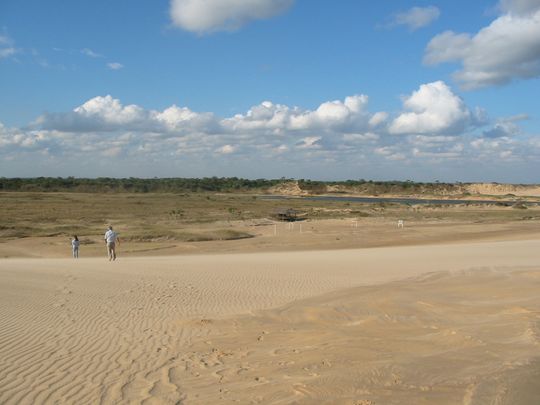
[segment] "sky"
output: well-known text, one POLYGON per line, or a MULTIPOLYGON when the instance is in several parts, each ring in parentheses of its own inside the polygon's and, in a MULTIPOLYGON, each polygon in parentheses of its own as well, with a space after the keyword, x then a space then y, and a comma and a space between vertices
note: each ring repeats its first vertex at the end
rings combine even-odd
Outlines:
POLYGON ((195 177, 290 178, 320 180, 364 179, 463 182, 540 183, 540 0, 357 1, 353 0, 195 0, 115 1, 1 0, 0 5, 0 177, 195 177))

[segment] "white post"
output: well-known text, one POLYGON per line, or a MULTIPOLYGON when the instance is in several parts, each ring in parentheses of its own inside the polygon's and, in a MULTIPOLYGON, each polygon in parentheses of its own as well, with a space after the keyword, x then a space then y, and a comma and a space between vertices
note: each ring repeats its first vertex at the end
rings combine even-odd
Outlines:
POLYGON ((302 232, 302 224, 299 225, 300 229, 300 235, 302 232))
POLYGON ((274 236, 278 235, 277 234, 277 224, 274 224, 274 236))

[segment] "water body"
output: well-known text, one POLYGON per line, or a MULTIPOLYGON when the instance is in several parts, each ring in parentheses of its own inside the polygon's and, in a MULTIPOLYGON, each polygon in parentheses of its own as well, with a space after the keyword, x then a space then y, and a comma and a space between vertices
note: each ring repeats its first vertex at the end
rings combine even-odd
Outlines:
MULTIPOLYGON (((258 197, 262 199, 275 200, 302 199, 316 201, 330 201, 347 202, 370 203, 395 203, 409 205, 413 205, 420 204, 424 205, 431 204, 444 204, 448 205, 469 204, 505 204, 512 205, 518 202, 514 200, 471 200, 431 199, 401 198, 366 197, 344 196, 321 196, 299 197, 272 195, 265 195, 258 197)), ((524 202, 525 204, 534 205, 540 205, 538 202, 524 202)))

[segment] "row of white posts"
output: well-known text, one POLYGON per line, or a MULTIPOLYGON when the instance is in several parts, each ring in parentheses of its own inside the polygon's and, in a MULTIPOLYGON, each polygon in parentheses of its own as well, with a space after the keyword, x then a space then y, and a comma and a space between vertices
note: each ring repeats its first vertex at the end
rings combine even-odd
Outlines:
MULTIPOLYGON (((288 222, 287 225, 287 229, 290 231, 294 230, 294 222, 288 222)), ((277 234, 277 224, 274 224, 274 236, 278 235, 277 234)), ((299 232, 302 233, 302 224, 299 224, 299 232)))

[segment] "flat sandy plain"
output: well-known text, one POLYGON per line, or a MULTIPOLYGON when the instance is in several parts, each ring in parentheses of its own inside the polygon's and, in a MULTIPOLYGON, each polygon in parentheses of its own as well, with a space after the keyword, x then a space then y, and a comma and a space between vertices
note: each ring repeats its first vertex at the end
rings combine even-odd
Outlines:
POLYGON ((0 242, 0 317, 0 404, 68 403, 73 404, 355 404, 540 404, 540 226, 532 208, 523 219, 491 219, 484 221, 462 219, 412 218, 398 231, 393 217, 331 218, 297 223, 292 227, 255 220, 237 221, 235 228, 256 235, 250 239, 188 243, 163 240, 149 242, 125 241, 120 247, 118 261, 107 262, 98 235, 93 243, 83 244, 79 261, 70 258, 65 235, 15 238, 0 242))

